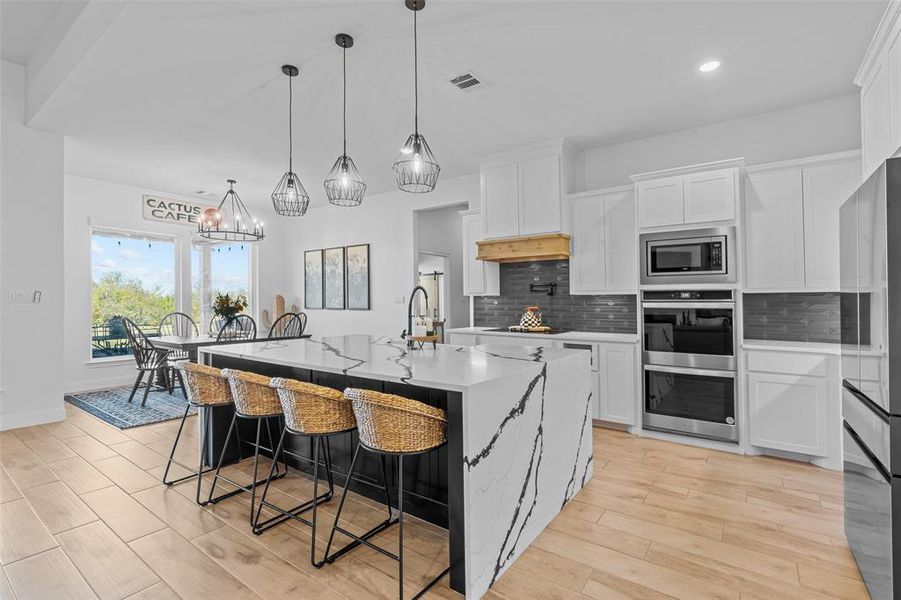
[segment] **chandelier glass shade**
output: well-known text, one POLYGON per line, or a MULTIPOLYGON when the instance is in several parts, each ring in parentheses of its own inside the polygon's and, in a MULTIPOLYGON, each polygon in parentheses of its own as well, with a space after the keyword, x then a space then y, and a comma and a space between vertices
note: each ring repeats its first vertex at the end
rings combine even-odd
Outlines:
POLYGON ((289 169, 282 177, 271 196, 275 212, 283 216, 303 216, 306 212, 309 205, 310 199, 298 176, 293 170, 293 79, 299 75, 299 69, 292 65, 282 65, 282 72, 288 77, 289 85, 289 121, 288 125, 289 147, 289 169))
POLYGON ((348 207, 359 206, 362 202, 367 186, 363 181, 353 161, 347 154, 346 114, 347 96, 346 55, 347 48, 352 47, 354 42, 353 38, 347 34, 341 33, 336 35, 335 42, 342 50, 343 93, 342 116, 343 138, 343 146, 342 155, 338 157, 324 182, 324 187, 327 198, 330 203, 337 206, 348 207))
POLYGON ((246 242, 255 242, 264 239, 263 223, 252 217, 234 189, 235 180, 228 179, 229 189, 217 208, 207 208, 201 214, 198 220, 198 235, 203 238, 219 241, 246 242))
POLYGON ((413 193, 425 193, 430 192, 435 188, 440 172, 440 167, 424 137, 420 133, 418 127, 418 40, 417 13, 425 7, 425 0, 405 0, 405 4, 413 13, 414 63, 414 131, 400 150, 393 166, 397 186, 400 190, 413 193))

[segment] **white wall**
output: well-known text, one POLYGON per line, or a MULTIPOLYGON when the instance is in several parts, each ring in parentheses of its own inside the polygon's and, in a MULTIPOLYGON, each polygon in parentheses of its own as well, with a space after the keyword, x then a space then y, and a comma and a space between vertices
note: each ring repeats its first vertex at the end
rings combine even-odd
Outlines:
POLYGON ((860 148, 860 125, 859 100, 857 95, 850 95, 693 129, 612 145, 586 149, 577 156, 575 167, 575 191, 593 190, 631 183, 628 175, 743 156, 748 165, 765 163, 860 148))
POLYGON ((288 301, 297 301, 302 307, 303 291, 303 252, 307 250, 364 243, 370 243, 371 311, 343 310, 307 310, 309 332, 318 335, 357 333, 399 336, 405 327, 408 295, 416 281, 418 236, 414 226, 414 210, 478 202, 479 190, 479 175, 469 175, 452 179, 440 180, 435 190, 427 194, 412 194, 396 191, 366 197, 360 207, 341 208, 328 205, 314 207, 303 217, 292 221, 286 237, 290 246, 289 252, 293 266, 288 276, 297 284, 296 293, 288 301))
POLYGON ((418 239, 419 251, 434 252, 448 255, 448 265, 445 277, 447 294, 445 310, 448 328, 469 326, 469 298, 463 295, 463 269, 462 218, 459 214, 459 210, 466 210, 466 206, 457 205, 438 209, 417 211, 418 219, 418 239))
POLYGON ((63 401, 63 348, 61 343, 64 301, 63 204, 64 145, 61 137, 25 126, 25 69, 21 66, 2 60, 2 113, 0 153, 0 267, 0 401, 0 430, 60 420, 65 417, 63 401), (42 293, 40 304, 11 304, 8 299, 11 292, 33 292, 38 290, 42 293))
MULTIPOLYGON (((65 243, 66 263, 65 278, 66 300, 65 329, 65 390, 70 392, 104 388, 133 382, 135 375, 133 359, 90 361, 91 323, 91 267, 90 236, 92 226, 177 236, 177 253, 182 255, 181 265, 190 266, 190 250, 194 227, 151 222, 143 219, 141 199, 145 193, 194 202, 198 200, 164 192, 66 174, 65 183, 65 243)), ((278 287, 285 278, 284 227, 269 210, 250 207, 266 224, 267 237, 259 243, 252 258, 256 263, 257 271, 252 308, 262 336, 265 332, 258 316, 265 307, 271 312, 275 293, 291 293, 278 287)), ((190 268, 175 274, 182 285, 178 309, 190 313, 190 268)), ((211 204, 216 204, 219 198, 211 198, 211 204)))

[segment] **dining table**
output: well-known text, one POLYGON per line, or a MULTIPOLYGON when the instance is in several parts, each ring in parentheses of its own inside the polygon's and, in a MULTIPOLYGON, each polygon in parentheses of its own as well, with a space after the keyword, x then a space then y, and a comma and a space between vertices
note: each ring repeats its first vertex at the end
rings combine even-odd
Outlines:
MULTIPOLYGON (((153 345, 158 348, 181 351, 186 352, 191 362, 197 362, 198 348, 206 346, 214 346, 230 344, 245 343, 260 341, 294 339, 282 337, 240 337, 218 340, 216 335, 205 333, 187 336, 173 335, 160 336, 152 338, 153 345)), ((311 334, 302 334, 299 338, 309 338, 311 334)))

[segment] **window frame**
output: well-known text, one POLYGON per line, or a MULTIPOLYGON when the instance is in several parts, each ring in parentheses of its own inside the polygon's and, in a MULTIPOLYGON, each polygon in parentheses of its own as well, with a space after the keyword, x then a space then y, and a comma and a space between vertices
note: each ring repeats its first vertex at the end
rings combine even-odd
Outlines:
MULTIPOLYGON (((246 242, 242 243, 248 247, 248 288, 247 297, 251 309, 249 314, 258 325, 258 335, 260 335, 260 322, 259 317, 262 313, 259 304, 258 286, 259 267, 258 260, 259 252, 257 243, 246 242)), ((193 268, 193 255, 195 248, 201 248, 206 247, 211 249, 217 246, 232 245, 242 245, 241 242, 226 242, 208 241, 191 235, 187 260, 188 284, 188 292, 186 296, 187 309, 182 312, 191 315, 194 277, 193 268)), ((201 332, 205 332, 209 323, 196 323, 201 332)), ((201 320, 203 320, 203 315, 201 311, 201 320)))

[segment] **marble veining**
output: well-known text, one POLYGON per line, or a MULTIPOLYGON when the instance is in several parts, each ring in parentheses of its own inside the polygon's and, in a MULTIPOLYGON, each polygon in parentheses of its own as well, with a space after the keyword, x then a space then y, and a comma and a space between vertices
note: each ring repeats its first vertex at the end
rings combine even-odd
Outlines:
POLYGON ((294 367, 303 368, 456 391, 462 391, 474 385, 526 369, 529 363, 554 361, 580 351, 557 348, 496 344, 468 347, 442 345, 409 351, 402 340, 358 334, 353 335, 320 337, 201 347, 198 353, 226 356, 294 367))

